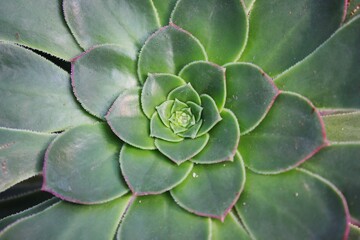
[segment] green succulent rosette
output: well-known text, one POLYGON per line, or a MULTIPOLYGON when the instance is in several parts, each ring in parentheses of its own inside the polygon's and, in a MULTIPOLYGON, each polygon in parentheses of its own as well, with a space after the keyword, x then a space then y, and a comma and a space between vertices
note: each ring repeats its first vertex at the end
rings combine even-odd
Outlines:
POLYGON ((360 239, 360 209, 360 67, 360 32, 359 1, 329 0, 325 1, 241 0, 58 0, 15 0, 0 2, 0 189, 0 239, 282 239, 360 239))

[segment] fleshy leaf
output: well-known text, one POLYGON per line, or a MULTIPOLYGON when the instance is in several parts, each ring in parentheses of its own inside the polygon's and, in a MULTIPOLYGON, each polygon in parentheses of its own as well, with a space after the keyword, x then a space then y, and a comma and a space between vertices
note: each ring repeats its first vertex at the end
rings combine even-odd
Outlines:
POLYGON ((250 12, 252 8, 254 3, 255 3, 255 0, 244 0, 245 8, 246 8, 246 12, 249 13, 250 12))
POLYGON ((190 101, 195 103, 199 105, 201 104, 200 96, 198 94, 195 90, 190 83, 184 85, 172 90, 169 94, 167 98, 169 99, 167 100, 174 100, 176 99, 182 102, 185 102, 190 101))
POLYGON ((0 233, 0 239, 52 239, 56 240, 71 239, 113 239, 122 214, 123 214, 129 201, 129 196, 125 196, 104 204, 87 206, 64 202, 57 203, 40 213, 22 219, 0 233))
POLYGON ((168 141, 173 142, 179 142, 183 140, 184 139, 173 133, 173 132, 171 129, 164 125, 159 116, 157 113, 154 113, 153 116, 150 121, 150 136, 153 137, 168 141))
POLYGON ((15 0, 11 1, 0 1, 0 40, 13 42, 49 53, 63 59, 68 60, 77 55, 82 51, 68 29, 66 24, 63 19, 63 15, 61 9, 61 1, 57 0, 58 1, 39 0, 35 1, 23 0, 15 0))
POLYGON ((207 58, 205 51, 197 39, 196 39, 187 32, 174 25, 170 25, 160 29, 156 32, 147 40, 140 53, 138 65, 138 73, 140 81, 143 83, 147 77, 149 73, 167 73, 176 74, 188 63, 199 60, 206 60, 207 58))
POLYGON ((191 83, 194 88, 198 94, 207 94, 213 98, 219 110, 221 111, 224 106, 226 97, 226 91, 225 68, 219 66, 209 62, 201 61, 197 61, 199 62, 194 62, 187 65, 180 71, 179 76, 187 82, 191 83))
POLYGON ((37 205, 21 212, 11 215, 0 220, 0 232, 4 229, 11 224, 12 224, 23 218, 27 217, 40 212, 44 210, 54 204, 60 201, 56 198, 52 198, 37 205))
POLYGON ((24 180, 41 173, 43 163, 43 159, 46 149, 56 135, 52 134, 37 133, 28 131, 0 128, 0 162, 1 166, 0 175, 0 192, 1 192, 14 185, 24 180))
POLYGON ((183 162, 193 157, 203 150, 203 149, 208 142, 209 138, 209 134, 206 134, 202 136, 194 139, 184 139, 183 141, 176 143, 169 142, 158 139, 155 140, 155 144, 159 151, 169 158, 170 159, 179 165, 183 162))
POLYGON ((186 104, 191 108, 191 112, 192 112, 194 116, 196 121, 199 121, 203 110, 203 107, 202 107, 197 104, 193 102, 187 102, 186 104))
POLYGON ((173 100, 169 100, 164 102, 160 105, 156 107, 156 110, 162 122, 165 126, 170 127, 170 124, 169 119, 171 116, 171 110, 173 106, 174 102, 173 100))
POLYGON ((181 166, 176 165, 158 151, 143 150, 126 145, 124 145, 120 154, 120 162, 123 175, 130 188, 135 195, 140 196, 138 195, 159 194, 171 189, 183 181, 184 178, 188 175, 192 168, 192 163, 188 162, 181 164, 181 166))
POLYGON ((106 202, 123 195, 128 191, 119 171, 118 155, 121 147, 121 143, 106 125, 102 123, 91 125, 82 125, 67 131, 55 139, 46 152, 43 174, 44 178, 42 190, 52 193, 58 197, 65 200, 77 203, 89 204, 106 202))
POLYGON ((344 198, 334 187, 324 180, 307 172, 300 170, 293 170, 288 172, 276 175, 259 175, 255 174, 250 171, 246 172, 246 181, 245 188, 236 206, 242 220, 247 229, 254 239, 268 239, 269 235, 273 239, 281 240, 326 239, 345 239, 348 231, 348 216, 346 203, 344 198))
POLYGON ((308 98, 319 108, 348 108, 346 109, 360 108, 360 100, 359 96, 360 84, 359 78, 360 72, 359 64, 360 60, 360 50, 359 46, 360 38, 360 16, 358 16, 338 30, 335 34, 314 52, 305 59, 284 73, 275 80, 276 85, 281 89, 292 91, 296 92, 308 98), (331 51, 331 57, 328 56, 331 51))
MULTIPOLYGON (((340 25, 342 21, 345 4, 344 0, 331 0, 319 1, 307 0, 299 1, 275 0, 271 1, 265 0, 256 0, 251 10, 249 20, 249 33, 247 46, 241 57, 241 61, 247 62, 251 62, 259 66, 272 77, 282 72, 301 60, 308 55, 327 39, 331 36, 340 25)), ((300 81, 304 80, 304 76, 302 73, 301 77, 300 81)), ((333 58, 333 54, 330 59, 343 59, 341 58, 333 58)))
POLYGON ((326 145, 325 132, 323 124, 317 111, 307 100, 293 93, 281 93, 277 98, 273 106, 270 110, 266 117, 255 130, 246 135, 242 135, 242 141, 239 146, 239 150, 243 156, 246 166, 254 171, 264 173, 276 173, 288 170, 295 167, 310 157, 326 145))
POLYGON ((248 24, 244 7, 241 0, 200 0, 196 1, 190 0, 179 0, 171 16, 171 21, 181 27, 190 32, 196 37, 197 37, 204 46, 209 57, 209 60, 222 65, 223 64, 237 60, 245 44, 247 35, 248 24))
POLYGON ((335 144, 325 148, 313 157, 307 161, 301 167, 320 175, 333 183, 344 195, 349 206, 351 216, 357 220, 360 224, 360 174, 360 143, 356 144, 352 144, 335 144))
POLYGON ((339 141, 343 142, 350 141, 360 141, 360 112, 354 112, 352 113, 348 113, 331 115, 323 116, 323 118, 325 125, 327 136, 330 141, 339 141))
POLYGON ((226 65, 226 81, 227 97, 225 106, 234 112, 239 122, 241 133, 244 134, 252 130, 258 125, 268 112, 278 93, 278 90, 271 79, 258 67, 254 65, 245 63, 235 63, 226 65))
POLYGON ((218 220, 214 219, 212 219, 212 236, 211 240, 229 240, 234 239, 247 240, 251 240, 251 239, 238 221, 235 216, 231 211, 226 217, 223 223, 218 220))
POLYGON ((198 130, 199 132, 201 125, 202 127, 203 120, 201 120, 197 122, 196 121, 195 125, 194 125, 185 131, 183 132, 178 133, 178 135, 184 137, 189 138, 193 138, 193 139, 197 136, 198 130))
POLYGON ((212 129, 216 124, 222 120, 222 119, 218 110, 215 102, 209 95, 203 94, 201 97, 202 105, 203 109, 201 118, 203 121, 203 123, 198 133, 198 135, 202 135, 206 133, 212 129))
POLYGON ((150 0, 109 0, 105 1, 97 0, 64 0, 63 5, 64 13, 66 21, 75 37, 82 47, 86 49, 99 44, 113 43, 122 46, 130 55, 135 57, 139 49, 143 44, 148 36, 159 27, 155 10, 150 0))
POLYGON ((185 82, 180 78, 174 75, 168 74, 150 74, 146 80, 142 89, 141 98, 141 105, 144 112, 146 116, 150 119, 155 111, 155 108, 161 104, 166 100, 168 95, 172 90, 185 84, 185 82))
POLYGON ((190 174, 180 185, 171 190, 171 195, 179 205, 190 212, 194 213, 201 216, 207 216, 220 219, 222 222, 239 197, 245 183, 245 170, 243 162, 239 154, 236 154, 233 162, 222 163, 207 165, 195 165, 190 174))
POLYGON ((199 154, 192 158, 192 161, 196 163, 213 163, 231 160, 232 161, 238 147, 240 136, 240 132, 237 120, 234 114, 228 109, 224 109, 221 113, 222 120, 209 132, 210 138, 208 143, 205 147, 199 154))
POLYGON ((177 1, 178 0, 152 0, 153 4, 154 4, 158 14, 158 16, 160 20, 161 25, 164 26, 169 24, 170 16, 173 9, 174 8, 177 1))
POLYGON ((74 92, 77 98, 84 108, 94 115, 100 118, 103 118, 112 104, 122 91, 126 89, 132 88, 137 86, 136 64, 135 59, 130 56, 129 57, 125 51, 118 46, 112 45, 103 45, 91 49, 78 57, 72 60, 72 83, 74 92))
POLYGON ((93 122, 93 120, 78 104, 72 94, 69 75, 64 71, 45 59, 30 51, 15 45, 4 43, 0 43, 0 81, 1 85, 0 92, 0 107, 1 111, 0 118, 0 126, 3 127, 23 129, 48 132, 60 131, 70 127, 85 123, 93 122))
POLYGON ((145 240, 162 239, 191 240, 206 239, 210 239, 210 220, 187 212, 179 207, 171 198, 168 194, 164 194, 160 195, 139 197, 135 198, 132 204, 129 208, 124 219, 120 225, 117 235, 117 239, 145 240))
POLYGON ((140 89, 130 89, 132 90, 127 90, 121 93, 110 109, 106 117, 108 123, 113 131, 120 139, 129 144, 142 149, 155 149, 154 140, 150 135, 150 123, 149 119, 145 116, 140 107, 140 89))

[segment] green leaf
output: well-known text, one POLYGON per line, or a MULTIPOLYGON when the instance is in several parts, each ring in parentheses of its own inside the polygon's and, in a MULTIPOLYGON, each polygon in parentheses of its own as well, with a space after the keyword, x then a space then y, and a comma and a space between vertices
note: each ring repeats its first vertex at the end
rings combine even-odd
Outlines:
MULTIPOLYGON (((284 71, 307 56, 328 38, 340 25, 342 21, 345 3, 341 0, 323 0, 319 1, 307 0, 300 1, 276 0, 271 1, 265 0, 256 0, 252 8, 249 19, 249 29, 248 43, 244 52, 241 57, 241 61, 247 62, 251 62, 259 66, 272 77, 284 71)), ((343 59, 332 56, 330 59, 343 59)), ((306 79, 301 74, 301 81, 306 79)))
POLYGON ((134 194, 137 195, 159 194, 171 189, 183 181, 192 169, 192 163, 188 162, 184 163, 180 166, 176 165, 158 151, 141 150, 124 144, 120 154, 120 161, 122 173, 128 185, 134 194))
POLYGON ((183 132, 178 133, 178 135, 183 137, 190 138, 194 139, 197 135, 199 130, 202 125, 203 121, 201 120, 197 122, 196 121, 195 125, 194 125, 185 131, 183 132))
POLYGON ((24 218, 12 225, 0 234, 0 239, 52 239, 56 240, 71 239, 85 240, 86 239, 113 239, 122 214, 123 214, 130 199, 129 196, 125 196, 104 204, 87 206, 64 202, 58 203, 37 214, 24 218))
POLYGON ((150 136, 153 137, 168 141, 173 142, 179 142, 183 140, 183 138, 177 135, 168 127, 163 124, 158 114, 159 113, 154 113, 153 116, 150 121, 150 136))
POLYGON ((0 40, 13 42, 49 53, 65 60, 69 60, 73 57, 77 55, 82 51, 71 34, 66 24, 63 19, 63 14, 61 10, 61 0, 50 1, 46 0, 31 1, 25 0, 15 0, 11 1, 0 1, 0 40))
POLYGON ((271 78, 264 73, 260 68, 254 65, 246 63, 234 63, 226 65, 226 81, 227 97, 225 106, 234 112, 239 122, 240 129, 242 134, 245 134, 254 129, 263 119, 266 115, 274 101, 278 93, 278 91, 271 78))
POLYGON ((236 61, 239 57, 240 53, 243 49, 247 38, 248 24, 244 7, 241 0, 200 0, 196 1, 190 0, 179 0, 171 16, 171 21, 181 27, 190 32, 196 37, 197 37, 204 46, 209 57, 209 60, 222 65, 229 62, 236 61))
POLYGON ((0 162, 1 166, 0 175, 0 192, 1 192, 18 183, 24 180, 41 173, 43 163, 43 159, 46 149, 56 135, 54 134, 37 133, 28 131, 0 128, 0 162))
POLYGON ((196 155, 203 150, 209 139, 209 136, 210 135, 206 134, 202 136, 194 139, 184 139, 183 141, 176 143, 169 142, 158 139, 155 140, 155 144, 158 150, 166 156, 177 164, 179 165, 185 161, 190 159, 196 155))
POLYGON ((238 199, 245 183, 245 170, 243 162, 239 154, 234 157, 234 162, 221 163, 208 165, 195 165, 190 174, 180 185, 171 190, 171 195, 179 205, 190 212, 194 213, 201 216, 206 216, 219 219, 224 222, 224 219, 238 199))
POLYGON ((4 43, 0 43, 0 81, 1 85, 0 92, 0 127, 15 128, 37 131, 51 132, 60 131, 76 125, 93 122, 92 118, 86 114, 76 101, 71 92, 70 79, 68 74, 50 62, 28 50, 15 45, 4 43))
POLYGON ((348 240, 360 240, 360 228, 354 225, 350 225, 350 231, 348 240))
POLYGON ((186 103, 191 109, 191 113, 192 112, 194 116, 196 121, 199 121, 202 114, 203 108, 204 107, 202 107, 197 104, 193 102, 190 102, 190 101, 186 103))
POLYGON ((63 5, 64 13, 66 21, 75 37, 82 47, 86 49, 99 44, 113 43, 122 46, 130 55, 135 57, 148 36, 160 26, 156 17, 156 13, 151 0, 109 0, 105 2, 96 0, 64 0, 63 5))
POLYGON ((216 124, 222 120, 221 116, 220 115, 215 102, 209 95, 203 94, 201 97, 202 105, 203 109, 201 118, 203 121, 203 123, 198 133, 199 136, 204 134, 211 130, 216 124))
POLYGON ((246 9, 246 11, 249 15, 249 11, 250 12, 252 8, 254 3, 255 3, 255 0, 244 0, 245 7, 246 9))
POLYGON ((134 200, 127 212, 123 221, 120 225, 117 235, 117 239, 145 240, 162 239, 190 240, 209 239, 211 226, 209 219, 199 217, 185 211, 175 204, 168 194, 163 194, 161 195, 138 197, 134 200))
POLYGON ((348 3, 347 10, 346 19, 347 21, 352 19, 353 17, 357 16, 360 12, 360 0, 350 0, 346 2, 348 3))
POLYGON ((281 93, 276 99, 274 104, 265 118, 256 129, 246 135, 242 135, 242 140, 239 149, 245 161, 245 165, 254 171, 261 173, 277 173, 289 170, 295 167, 310 157, 326 145, 325 132, 323 128, 321 119, 317 111, 309 101, 293 93, 281 93))
POLYGON ((185 84, 184 80, 174 75, 168 74, 150 74, 146 80, 142 89, 141 98, 141 105, 144 112, 146 116, 150 119, 155 111, 157 106, 161 104, 166 100, 168 95, 172 90, 185 84))
POLYGON ((132 88, 137 86, 136 64, 136 59, 128 55, 121 47, 114 45, 103 45, 91 49, 76 58, 72 62, 72 80, 74 92, 77 98, 84 108, 94 115, 103 119, 109 109, 120 93, 126 89, 132 88))
POLYGON ((171 13, 176 4, 177 0, 152 0, 152 1, 154 5, 157 10, 158 16, 160 18, 160 22, 162 26, 168 25, 169 23, 171 13))
POLYGON ((276 175, 259 175, 255 174, 250 171, 246 171, 246 183, 244 191, 236 205, 236 207, 244 224, 251 235, 255 239, 268 239, 269 235, 273 239, 280 240, 329 239, 343 239, 347 231, 347 210, 345 200, 335 187, 319 177, 301 170, 294 170, 288 172, 276 175))
POLYGON ((314 52, 301 62, 297 64, 281 75, 275 81, 276 85, 281 89, 293 91, 303 95, 308 98, 319 108, 343 108, 347 109, 360 108, 360 100, 359 95, 360 83, 359 79, 360 71, 359 65, 360 57, 360 50, 359 46, 360 38, 360 16, 358 16, 338 30, 334 35, 314 52))
POLYGON ((185 102, 190 101, 195 103, 196 104, 200 105, 201 103, 200 96, 192 86, 190 83, 181 86, 174 89, 168 94, 167 99, 169 100, 173 100, 177 99, 178 101, 185 102))
POLYGON ((82 204, 90 204, 106 202, 123 195, 128 191, 125 183, 122 178, 119 170, 118 155, 121 147, 121 143, 106 125, 102 123, 91 125, 82 125, 67 131, 55 139, 46 152, 43 174, 44 178, 42 190, 47 191, 64 200, 82 204))
POLYGON ((234 239, 247 240, 251 240, 251 239, 238 221, 235 216, 232 212, 230 212, 225 219, 223 223, 218 220, 214 219, 212 219, 212 236, 211 240, 229 240, 234 239))
POLYGON ((155 149, 154 140, 150 135, 150 121, 144 114, 141 110, 140 105, 140 89, 130 89, 132 90, 127 90, 121 93, 110 109, 106 117, 108 123, 115 134, 122 140, 127 143, 131 145, 142 149, 146 149, 150 150, 155 149))
POLYGON ((23 218, 36 214, 44 210, 59 201, 57 198, 52 198, 52 199, 45 201, 35 206, 23 211, 12 215, 7 217, 0 220, 0 232, 6 228, 8 226, 18 221, 23 218))
POLYGON ((147 40, 140 53, 138 63, 138 73, 140 81, 143 83, 147 77, 149 73, 167 73, 176 74, 188 63, 198 60, 206 60, 207 58, 205 51, 198 40, 191 35, 189 33, 174 25, 170 25, 160 29, 147 40))
POLYGON ((173 106, 175 101, 171 100, 163 102, 161 105, 160 105, 156 107, 156 110, 162 122, 165 126, 170 127, 170 124, 169 119, 171 116, 171 110, 173 106))
POLYGON ((179 76, 192 85, 198 94, 207 94, 213 98, 220 112, 224 106, 226 97, 226 90, 225 68, 224 68, 212 63, 203 61, 197 61, 187 65, 180 71, 179 76))
POLYGON ((224 109, 221 114, 222 120, 209 132, 210 138, 208 143, 205 147, 199 154, 192 158, 192 161, 196 163, 213 163, 225 161, 232 160, 235 154, 238 147, 240 136, 240 132, 238 123, 236 118, 234 114, 228 109, 224 109))
POLYGON ((350 141, 360 141, 360 112, 351 112, 353 113, 348 113, 331 115, 327 115, 323 116, 323 118, 325 125, 327 136, 327 138, 331 141, 347 142, 350 141))
POLYGON ((346 143, 348 144, 335 144, 325 148, 313 157, 307 161, 301 167, 320 175, 333 183, 344 195, 348 203, 351 216, 360 222, 360 172, 360 143, 354 144, 346 143))

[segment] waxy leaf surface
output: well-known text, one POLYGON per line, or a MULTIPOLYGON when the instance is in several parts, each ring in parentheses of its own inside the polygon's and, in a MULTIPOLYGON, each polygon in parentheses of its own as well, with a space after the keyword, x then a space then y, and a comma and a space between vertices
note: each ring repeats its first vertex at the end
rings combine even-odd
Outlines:
POLYGON ((41 173, 43 165, 43 160, 46 149, 50 143, 55 138, 56 134, 51 134, 37 133, 28 131, 0 128, 0 163, 1 167, 0 174, 0 192, 1 192, 14 185, 24 180, 41 173))
POLYGON ((168 194, 162 194, 162 195, 138 197, 134 199, 133 203, 128 210, 123 221, 120 225, 117 235, 117 240, 124 239, 141 240, 164 239, 188 240, 209 239, 210 233, 210 219, 199 217, 184 210, 178 206, 168 194))
POLYGON ((0 127, 4 127, 49 132, 60 131, 70 127, 85 123, 91 123, 93 120, 80 106, 71 93, 70 76, 64 71, 45 59, 28 50, 15 45, 4 43, 0 43, 0 81, 1 85, 0 92, 0 107, 1 111, 0 118, 0 127))
POLYGON ((310 99, 317 108, 342 108, 349 109, 360 108, 360 99, 359 95, 360 87, 360 83, 359 79, 360 71, 359 65, 360 59, 360 49, 359 45, 360 39, 360 16, 358 16, 338 30, 335 34, 314 52, 305 59, 284 73, 275 80, 276 85, 281 89, 292 91, 296 92, 310 99), (331 52, 331 57, 328 56, 331 52))
POLYGON ((137 80, 135 60, 130 56, 120 47, 113 45, 103 45, 92 49, 76 58, 72 62, 72 78, 73 90, 78 100, 82 105, 86 109, 91 113, 99 118, 103 118, 112 104, 122 91, 137 86, 138 81, 137 80))
POLYGON ((161 119, 157 113, 154 113, 153 116, 150 121, 150 136, 153 137, 172 142, 179 142, 183 140, 183 139, 184 138, 180 137, 173 132, 172 129, 164 125, 161 119))
POLYGON ((206 60, 207 58, 205 51, 197 39, 195 38, 187 32, 174 25, 170 25, 160 29, 156 32, 147 40, 140 53, 138 64, 138 74, 141 82, 143 83, 147 77, 149 73, 167 73, 176 74, 186 65, 191 62, 199 60, 206 60))
POLYGON ((251 239, 246 232, 242 226, 238 221, 235 215, 231 212, 226 216, 224 222, 214 219, 212 219, 211 230, 212 228, 212 240, 228 240, 234 239, 245 240, 251 240, 251 239))
POLYGON ((63 18, 63 14, 61 8, 61 1, 59 0, 52 1, 44 0, 31 1, 27 0, 14 0, 10 1, 0 1, 0 40, 13 42, 49 53, 63 59, 68 60, 77 55, 82 51, 71 34, 63 18))
POLYGON ((259 175, 255 174, 250 171, 246 172, 246 181, 245 188, 236 206, 242 220, 254 239, 266 239, 270 236, 274 239, 280 240, 327 239, 343 239, 348 230, 347 215, 347 210, 344 199, 335 188, 322 180, 306 172, 298 170, 294 170, 288 172, 276 175, 259 175))
POLYGON ((98 0, 64 0, 63 5, 64 13, 66 21, 75 37, 81 46, 85 49, 87 49, 95 45, 101 44, 112 43, 117 44, 127 50, 130 55, 135 57, 138 51, 149 35, 160 26, 156 18, 156 13, 150 0, 110 0, 106 1, 98 0))
POLYGON ((178 166, 158 151, 141 150, 128 145, 124 145, 121 151, 120 158, 121 169, 124 177, 130 188, 135 195, 159 194, 171 189, 180 183, 188 175, 192 168, 192 163, 186 162, 178 166))
POLYGON ((126 196, 114 200, 110 202, 99 205, 86 206, 65 202, 56 203, 44 211, 21 220, 11 226, 4 231, 0 233, 0 239, 52 239, 56 240, 73 239, 81 240, 96 239, 113 239, 121 217, 125 210, 130 198, 126 196))
POLYGON ((205 165, 199 164, 194 166, 191 172, 185 180, 178 186, 171 190, 171 194, 176 202, 181 206, 190 212, 194 213, 201 216, 207 216, 223 220, 237 200, 245 183, 245 170, 243 162, 239 154, 235 155, 234 162, 219 163, 217 164, 205 165))
POLYGON ((232 160, 235 154, 238 147, 240 136, 240 132, 238 123, 236 118, 234 114, 228 109, 224 109, 221 113, 222 120, 218 123, 215 126, 209 133, 210 137, 208 143, 202 151, 192 159, 193 162, 198 163, 213 163, 225 161, 232 160))
POLYGON ((107 125, 102 123, 98 123, 93 125, 82 125, 67 131, 55 139, 46 152, 43 174, 44 178, 42 189, 51 193, 62 199, 77 203, 89 204, 106 202, 125 194, 128 190, 119 170, 118 156, 120 151, 121 143, 111 131, 107 125))
POLYGON ((168 98, 168 100, 174 100, 176 99, 182 102, 185 102, 190 101, 195 103, 199 105, 201 104, 200 96, 192 86, 190 83, 189 83, 174 89, 169 93, 168 98))
MULTIPOLYGON (((251 10, 249 20, 249 36, 245 50, 241 57, 241 61, 254 63, 261 67, 267 73, 271 76, 275 76, 301 60, 308 55, 327 39, 331 36, 340 25, 344 14, 345 1, 341 0, 321 0, 317 1, 309 0, 298 1, 294 0, 290 1, 286 0, 256 0, 251 10)), ((343 59, 334 57, 334 59, 343 59)))
POLYGON ((352 112, 354 113, 339 114, 324 116, 323 118, 325 125, 327 136, 330 141, 348 142, 349 141, 360 141, 360 112, 352 112))
POLYGON ((190 32, 197 38, 198 38, 205 48, 210 60, 211 61, 221 65, 230 62, 237 60, 245 44, 248 26, 244 7, 241 0, 200 0, 196 1, 190 0, 179 0, 172 14, 171 21, 177 25, 190 32))
POLYGON ((106 116, 107 121, 111 128, 118 137, 125 142, 136 147, 143 149, 155 149, 154 140, 150 135, 150 123, 149 119, 145 116, 141 109, 140 104, 140 89, 137 88, 124 91, 120 95, 114 103, 106 116))
POLYGON ((345 143, 343 144, 335 144, 325 148, 315 155, 301 166, 302 167, 327 179, 337 187, 344 195, 348 203, 351 216, 357 220, 360 224, 360 174, 360 143, 345 143))
POLYGON ((187 65, 180 71, 179 76, 187 82, 191 83, 191 84, 198 94, 207 94, 212 97, 216 104, 219 110, 223 110, 222 109, 225 103, 226 92, 225 85, 225 68, 219 66, 209 62, 201 61, 197 61, 187 65))
POLYGON ((265 117, 275 98, 278 93, 278 91, 271 79, 259 68, 255 65, 243 63, 235 63, 226 65, 226 81, 227 97, 225 106, 235 114, 238 120, 240 128, 242 134, 245 134, 255 128, 261 121, 265 117))
POLYGON ((153 3, 157 11, 159 19, 162 26, 168 25, 169 23, 171 13, 173 10, 177 1, 178 0, 152 0, 153 3))
POLYGON ((245 165, 256 172, 267 173, 276 173, 288 170, 298 165, 314 154, 325 145, 325 131, 323 128, 322 123, 317 111, 308 101, 298 95, 287 93, 281 93, 277 98, 273 106, 270 110, 266 117, 255 130, 246 135, 243 135, 239 149, 245 161, 245 165))
POLYGON ((178 164, 180 164, 185 161, 190 159, 196 155, 200 152, 201 152, 208 142, 209 138, 208 134, 203 135, 203 136, 192 139, 187 138, 180 142, 170 142, 158 139, 155 140, 155 144, 158 150, 166 156, 173 161, 178 164))

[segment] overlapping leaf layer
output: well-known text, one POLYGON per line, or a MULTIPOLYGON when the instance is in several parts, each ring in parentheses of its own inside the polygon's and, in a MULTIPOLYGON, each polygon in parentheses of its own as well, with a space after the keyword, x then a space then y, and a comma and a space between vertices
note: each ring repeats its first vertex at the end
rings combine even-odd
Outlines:
MULTIPOLYGON (((0 220, 0 239, 272 239, 360 239, 360 210, 360 136, 360 78, 360 18, 356 12, 356 1, 333 0, 329 1, 241 0, 69 0, 45 2, 39 7, 32 1, 15 0, 0 2, 0 191, 16 188, 20 182, 40 173, 43 177, 42 189, 56 197, 29 209, 0 220), (27 48, 36 49, 71 62, 71 68, 68 73, 27 48)), ((0 198, 0 207, 5 206, 0 198)))

